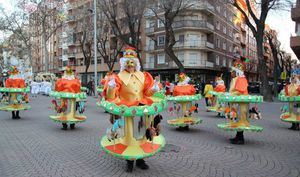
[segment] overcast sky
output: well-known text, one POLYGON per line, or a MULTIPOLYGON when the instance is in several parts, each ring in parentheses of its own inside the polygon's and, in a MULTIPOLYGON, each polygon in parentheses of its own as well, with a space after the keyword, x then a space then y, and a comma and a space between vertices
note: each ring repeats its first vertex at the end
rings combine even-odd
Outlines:
MULTIPOLYGON (((277 30, 277 31, 279 35, 279 39, 281 42, 283 47, 287 52, 292 53, 293 58, 297 58, 296 57, 290 47, 290 36, 295 34, 295 24, 291 19, 290 11, 281 11, 279 12, 271 11, 268 17, 267 22, 271 28, 277 30)), ((0 0, 0 5, 7 10, 10 11, 13 9, 13 5, 15 1, 16 0, 0 0)), ((4 38, 2 37, 6 34, 1 33, 3 34, 0 34, 0 38, 4 38)))

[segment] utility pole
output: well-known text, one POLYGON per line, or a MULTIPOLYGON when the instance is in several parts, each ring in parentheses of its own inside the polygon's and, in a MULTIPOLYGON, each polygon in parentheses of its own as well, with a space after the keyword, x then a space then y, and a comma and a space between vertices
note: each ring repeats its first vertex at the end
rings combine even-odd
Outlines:
POLYGON ((94 14, 93 18, 94 22, 94 83, 95 81, 94 86, 94 91, 96 97, 97 94, 97 9, 96 4, 97 6, 96 0, 94 0, 94 14))

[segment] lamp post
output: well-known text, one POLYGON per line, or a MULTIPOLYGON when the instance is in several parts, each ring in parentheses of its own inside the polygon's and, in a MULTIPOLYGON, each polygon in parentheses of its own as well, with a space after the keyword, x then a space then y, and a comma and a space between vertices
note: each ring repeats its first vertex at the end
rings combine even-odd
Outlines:
POLYGON ((94 10, 93 16, 94 14, 93 18, 94 26, 94 83, 95 81, 94 86, 94 88, 95 98, 97 94, 97 13, 96 0, 92 1, 94 2, 94 8, 93 12, 94 10))

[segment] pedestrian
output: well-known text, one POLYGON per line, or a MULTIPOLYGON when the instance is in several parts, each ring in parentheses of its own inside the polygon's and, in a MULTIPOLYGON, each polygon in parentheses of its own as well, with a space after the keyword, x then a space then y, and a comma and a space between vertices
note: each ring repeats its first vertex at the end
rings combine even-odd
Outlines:
POLYGON ((206 85, 205 85, 203 94, 205 98, 206 104, 207 107, 211 106, 212 93, 211 95, 209 92, 209 91, 213 91, 213 88, 212 81, 210 81, 206 82, 206 85))

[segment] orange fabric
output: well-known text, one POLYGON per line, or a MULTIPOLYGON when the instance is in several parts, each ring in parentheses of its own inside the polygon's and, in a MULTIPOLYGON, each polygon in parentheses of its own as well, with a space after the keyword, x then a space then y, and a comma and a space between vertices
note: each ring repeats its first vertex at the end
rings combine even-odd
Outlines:
POLYGON ((23 79, 14 79, 8 78, 5 82, 5 87, 10 88, 24 88, 26 87, 25 80, 23 79))
POLYGON ((225 92, 226 90, 226 89, 225 85, 217 85, 214 89, 214 91, 219 92, 225 92))
POLYGON ((288 96, 289 94, 288 86, 290 85, 286 85, 284 89, 285 89, 285 95, 288 96))
POLYGON ((195 95, 196 91, 196 90, 193 85, 186 85, 182 86, 175 86, 173 91, 173 95, 176 96, 192 95, 195 95))
POLYGON ((77 79, 70 80, 62 78, 61 78, 59 79, 58 79, 55 85, 55 90, 59 92, 63 92, 80 93, 81 91, 81 85, 79 80, 77 79))
MULTIPOLYGON (((107 98, 108 82, 105 84, 103 94, 107 101, 111 102, 115 102, 116 105, 125 105, 129 107, 134 106, 136 106, 140 104, 145 105, 151 105, 153 102, 151 98, 148 97, 150 97, 154 94, 153 93, 151 90, 154 84, 154 82, 153 78, 150 73, 146 72, 144 72, 145 79, 144 86, 143 90, 144 96, 141 100, 130 102, 127 100, 120 100, 119 97, 119 90, 121 89, 122 85, 123 84, 121 79, 115 74, 111 76, 115 78, 116 85, 115 90, 115 97, 110 99, 107 98)), ((107 80, 109 80, 108 78, 107 80)))
POLYGON ((244 77, 238 77, 235 84, 234 89, 234 90, 239 92, 240 94, 244 95, 248 95, 248 82, 246 78, 244 77))
POLYGON ((105 79, 101 79, 100 84, 101 85, 105 85, 106 81, 105 79))
POLYGON ((117 154, 122 154, 127 148, 127 146, 120 143, 117 144, 108 146, 105 147, 105 148, 112 152, 116 153, 117 154))
POLYGON ((159 144, 154 144, 153 142, 153 144, 149 142, 147 142, 139 146, 143 149, 143 151, 146 153, 151 153, 156 151, 160 146, 159 144))
POLYGON ((189 110, 189 112, 192 112, 196 110, 198 108, 196 106, 192 106, 189 110))

